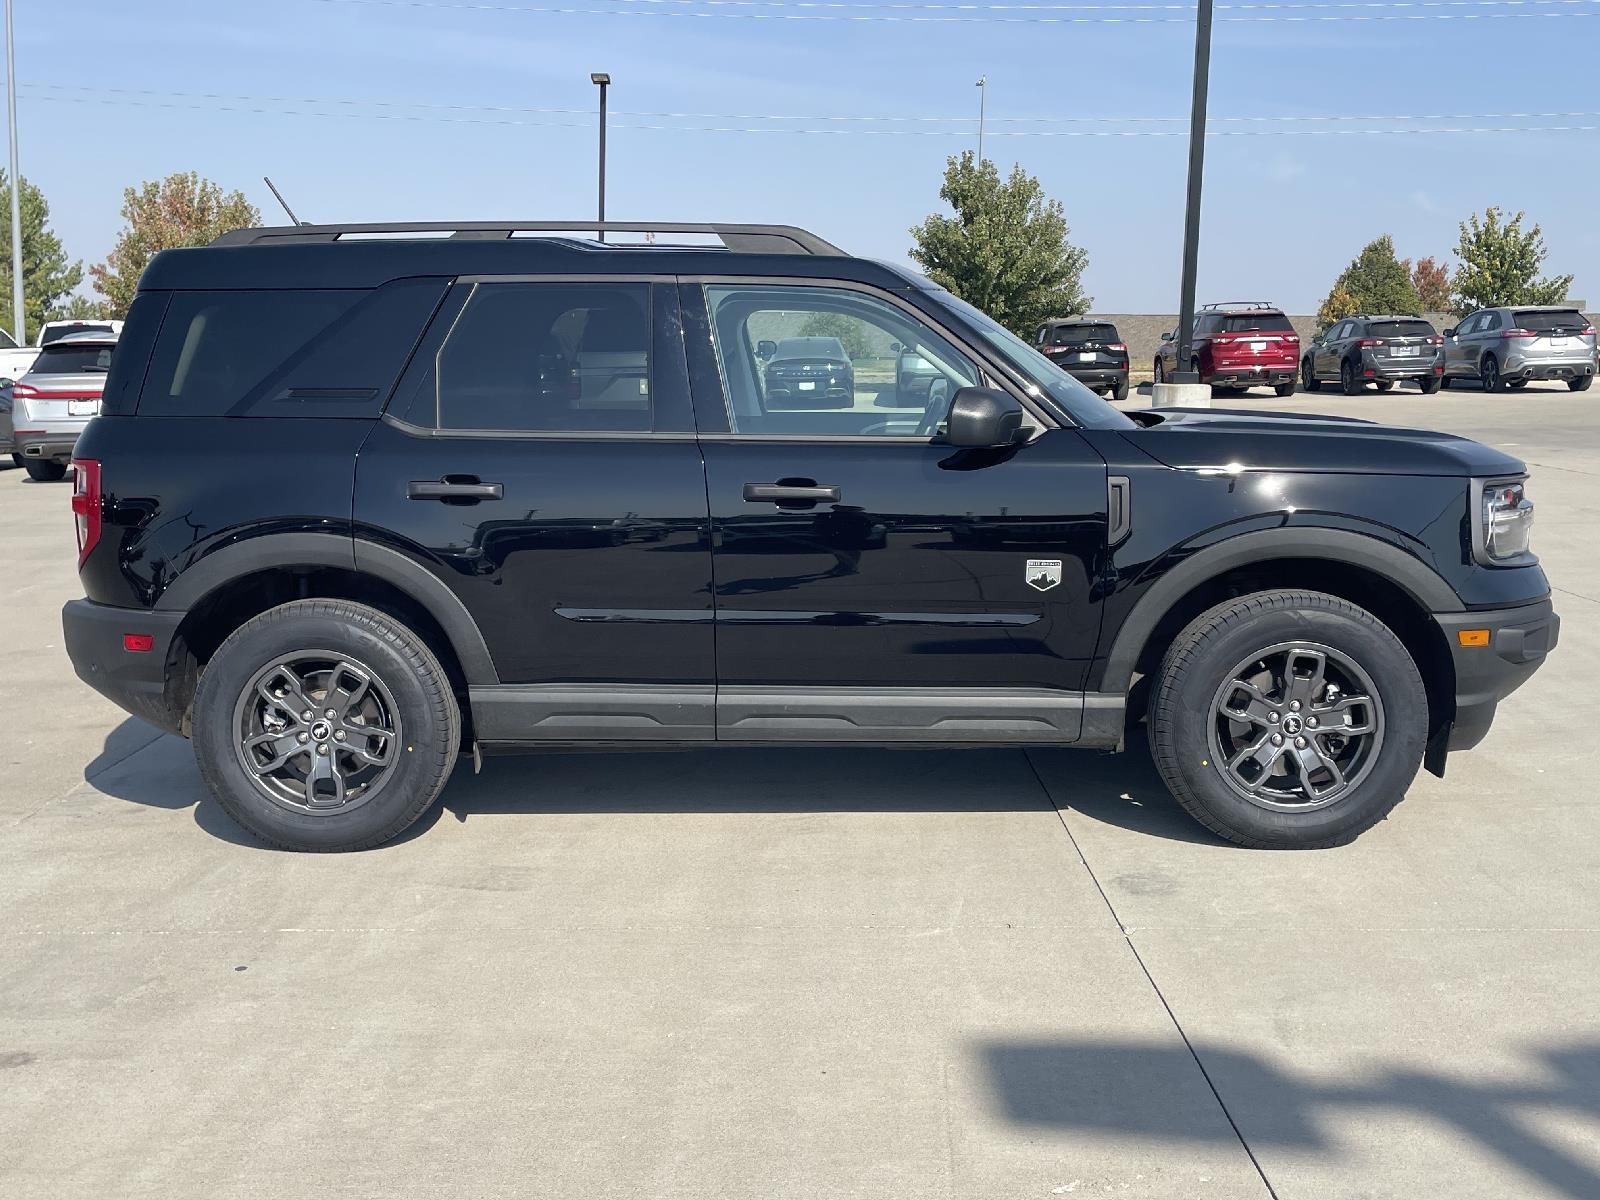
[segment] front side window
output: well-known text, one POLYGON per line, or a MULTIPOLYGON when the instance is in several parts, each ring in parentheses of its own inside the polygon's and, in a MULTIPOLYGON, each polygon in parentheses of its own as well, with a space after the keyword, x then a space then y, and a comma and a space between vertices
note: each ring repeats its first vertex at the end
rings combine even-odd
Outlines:
POLYGON ((650 385, 650 327, 648 287, 643 283, 572 282, 477 283, 437 355, 437 415, 440 428, 542 432, 650 432, 653 419, 650 385))
POLYGON ((730 431, 746 434, 840 436, 933 436, 948 410, 950 399, 959 388, 979 383, 978 368, 948 341, 907 311, 876 297, 845 289, 807 286, 713 285, 706 287, 707 303, 728 403, 730 431))

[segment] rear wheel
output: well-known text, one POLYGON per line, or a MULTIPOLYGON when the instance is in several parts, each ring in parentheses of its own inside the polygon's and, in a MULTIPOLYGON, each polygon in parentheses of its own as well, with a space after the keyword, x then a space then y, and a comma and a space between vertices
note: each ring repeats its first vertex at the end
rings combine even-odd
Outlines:
POLYGON ((1419 387, 1423 394, 1434 394, 1439 391, 1444 381, 1440 378, 1435 376, 1428 376, 1418 380, 1419 387))
POLYGON ((1309 393, 1315 393, 1319 391, 1321 385, 1315 373, 1312 358, 1308 357, 1301 363, 1301 378, 1303 390, 1309 393))
POLYGON ((1422 680, 1404 645, 1376 617, 1343 599, 1316 592, 1274 591, 1228 600, 1194 620, 1174 641, 1163 663, 1152 707, 1151 734, 1156 765, 1177 800, 1196 819, 1227 840, 1260 848, 1315 848, 1347 843, 1383 818, 1403 796, 1421 764, 1429 713, 1422 680))
POLYGON ((13 463, 16 467, 24 467, 25 461, 21 454, 16 453, 12 453, 11 456, 13 463))
POLYGON ((1281 398, 1286 398, 1292 396, 1296 390, 1296 385, 1292 382, 1279 384, 1274 386, 1275 395, 1281 398))
POLYGON ((1590 390, 1593 382, 1593 376, 1584 376, 1580 378, 1567 380, 1567 385, 1570 391, 1579 392, 1590 390))
POLYGON ((1379 392, 1387 392, 1393 389, 1394 383, 1390 380, 1380 380, 1376 382, 1376 387, 1379 392))
POLYGON ((1480 382, 1483 390, 1488 393, 1498 393, 1505 391, 1505 384, 1499 372, 1499 365, 1495 356, 1491 354, 1485 356, 1480 364, 1480 382))
POLYGON ((1507 390, 1521 390, 1527 387, 1528 380, 1507 380, 1504 384, 1507 390))
POLYGON ((1112 398, 1117 401, 1124 401, 1128 398, 1130 390, 1128 376, 1124 376, 1114 384, 1111 394, 1112 398))
POLYGON ((1349 396, 1355 396, 1362 393, 1364 385, 1363 381, 1356 373, 1354 364, 1351 360, 1347 359, 1341 363, 1340 372, 1341 387, 1344 395, 1349 396))
POLYGON ((37 459, 23 459, 22 464, 31 478, 36 481, 45 482, 55 482, 64 478, 67 470, 66 465, 54 461, 37 459))
POLYGON ((221 645, 202 674, 193 707, 193 741, 203 780, 228 814, 260 839, 283 848, 311 851, 342 851, 374 847, 397 837, 435 801, 456 759, 461 715, 443 668, 417 635, 378 610, 343 600, 302 600, 276 607, 244 624, 221 645))
POLYGON ((1153 367, 1153 382, 1156 384, 1164 384, 1166 381, 1166 374, 1163 360, 1159 357, 1154 360, 1153 367))

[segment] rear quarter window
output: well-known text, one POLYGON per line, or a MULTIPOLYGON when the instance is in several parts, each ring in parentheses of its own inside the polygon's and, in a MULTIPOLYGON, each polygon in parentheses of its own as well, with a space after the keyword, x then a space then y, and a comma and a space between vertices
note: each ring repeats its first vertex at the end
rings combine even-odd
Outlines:
POLYGON ((393 282, 375 290, 256 290, 174 292, 168 303, 136 408, 140 416, 281 417, 376 417, 445 289, 445 279, 418 279, 393 282))

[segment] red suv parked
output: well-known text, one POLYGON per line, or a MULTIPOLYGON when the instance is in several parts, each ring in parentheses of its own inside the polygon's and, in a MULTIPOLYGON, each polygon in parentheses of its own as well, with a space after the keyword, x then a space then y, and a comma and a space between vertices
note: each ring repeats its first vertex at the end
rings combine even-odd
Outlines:
MULTIPOLYGON (((1227 302, 1205 305, 1196 317, 1190 370, 1198 372, 1201 382, 1212 385, 1217 394, 1234 395, 1253 386, 1270 386, 1282 397, 1294 394, 1299 366, 1300 340, 1287 316, 1279 309, 1263 302, 1227 302)), ((1162 344, 1154 361, 1154 379, 1163 383, 1178 368, 1176 332, 1163 334, 1162 344)))

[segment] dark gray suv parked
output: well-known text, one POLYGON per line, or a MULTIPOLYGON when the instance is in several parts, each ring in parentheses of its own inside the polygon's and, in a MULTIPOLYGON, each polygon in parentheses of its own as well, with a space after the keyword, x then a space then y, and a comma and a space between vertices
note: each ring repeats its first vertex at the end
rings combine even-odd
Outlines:
POLYGON ((1487 392, 1521 389, 1531 380, 1564 381, 1572 392, 1589 390, 1596 372, 1596 330, 1586 317, 1572 306, 1530 306, 1484 309, 1467 317, 1457 327, 1445 331, 1445 387, 1460 379, 1476 379, 1487 392))
POLYGON ((1415 382, 1425 394, 1438 392, 1444 370, 1443 339, 1429 321, 1413 316, 1373 316, 1357 315, 1337 323, 1311 341, 1301 359, 1301 381, 1306 392, 1317 392, 1323 382, 1338 381, 1345 395, 1359 395, 1370 382, 1383 392, 1392 389, 1396 382, 1415 382))

